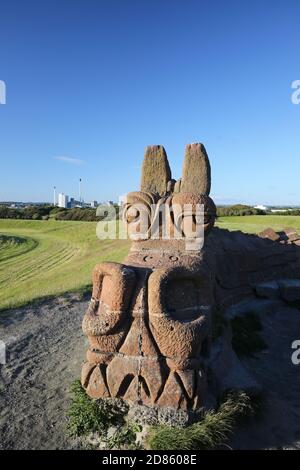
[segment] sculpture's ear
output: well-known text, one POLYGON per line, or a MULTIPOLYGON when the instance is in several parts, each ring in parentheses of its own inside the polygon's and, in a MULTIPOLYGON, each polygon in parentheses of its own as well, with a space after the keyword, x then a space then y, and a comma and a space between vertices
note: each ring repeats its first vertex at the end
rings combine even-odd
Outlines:
POLYGON ((207 153, 203 144, 199 143, 194 143, 186 146, 183 167, 182 179, 180 188, 180 192, 191 193, 198 193, 206 195, 209 195, 211 186, 211 171, 209 159, 207 153))
POLYGON ((146 149, 143 163, 142 167, 141 186, 141 192, 150 192, 158 195, 163 196, 167 194, 167 187, 168 183, 171 179, 171 172, 170 167, 168 161, 166 152, 163 146, 154 145, 156 146, 148 146, 146 149))

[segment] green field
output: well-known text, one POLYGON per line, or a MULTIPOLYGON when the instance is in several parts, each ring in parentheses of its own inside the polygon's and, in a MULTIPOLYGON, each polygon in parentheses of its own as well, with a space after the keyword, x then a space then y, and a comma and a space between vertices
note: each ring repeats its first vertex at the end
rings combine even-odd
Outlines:
POLYGON ((95 264, 104 260, 121 261, 128 251, 128 241, 108 240, 99 241, 96 236, 96 222, 46 221, 33 221, 0 219, 0 309, 18 306, 39 298, 82 289, 91 283, 91 273, 95 264))
POLYGON ((240 230, 247 233, 258 233, 262 231, 266 228, 271 227, 276 231, 280 231, 284 228, 293 227, 300 233, 300 216, 286 216, 274 215, 258 216, 255 215, 251 216, 240 216, 220 217, 217 222, 217 226, 227 229, 232 230, 240 230))
MULTIPOLYGON (((40 298, 83 289, 91 283, 91 273, 95 264, 106 260, 121 261, 127 253, 129 246, 128 241, 112 240, 99 241, 96 236, 96 222, 46 221, 35 221, 0 219, 0 309, 4 309, 18 306, 40 298)), ((225 217, 218 219, 217 226, 231 230, 240 230, 250 233, 256 233, 270 226, 277 230, 287 227, 295 227, 300 233, 300 216, 239 216, 235 217, 225 217)))

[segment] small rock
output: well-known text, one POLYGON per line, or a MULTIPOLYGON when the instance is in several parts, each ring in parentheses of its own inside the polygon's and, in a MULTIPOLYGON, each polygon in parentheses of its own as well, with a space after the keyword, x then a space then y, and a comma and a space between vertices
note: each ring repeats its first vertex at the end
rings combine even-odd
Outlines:
POLYGON ((111 438, 117 433, 118 429, 118 428, 114 426, 110 426, 107 431, 107 439, 110 439, 111 438))
POLYGON ((277 281, 269 281, 271 282, 262 283, 255 286, 255 290, 258 297, 260 297, 270 299, 276 299, 280 297, 280 295, 279 286, 277 281))
POLYGON ((171 408, 168 407, 164 408, 159 408, 158 411, 158 420, 160 424, 166 424, 164 425, 183 427, 187 425, 189 421, 190 417, 189 417, 188 413, 182 410, 178 410, 171 408))
POLYGON ((268 239, 272 241, 279 241, 280 239, 280 235, 277 233, 271 228, 268 228, 258 234, 259 237, 268 239))
POLYGON ((292 280, 293 279, 289 280, 279 281, 279 285, 281 297, 286 301, 289 302, 299 301, 300 299, 300 279, 292 280))
POLYGON ((130 421, 143 425, 147 424, 152 425, 157 425, 158 423, 157 410, 158 409, 140 405, 136 406, 134 405, 130 407, 126 420, 130 422, 130 421))

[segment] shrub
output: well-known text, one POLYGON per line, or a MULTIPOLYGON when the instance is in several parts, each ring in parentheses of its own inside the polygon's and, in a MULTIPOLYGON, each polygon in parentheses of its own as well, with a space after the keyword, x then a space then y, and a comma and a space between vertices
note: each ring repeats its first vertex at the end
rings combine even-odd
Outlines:
POLYGON ((12 208, 5 206, 0 206, 0 218, 5 219, 19 219, 36 220, 40 220, 47 217, 50 213, 54 206, 44 205, 39 205, 37 206, 30 206, 23 208, 15 209, 17 208, 12 208))
POLYGON ((239 204, 235 205, 229 206, 218 206, 217 209, 217 216, 221 217, 224 216, 237 216, 256 215, 264 215, 267 213, 266 212, 259 209, 255 209, 255 208, 250 206, 239 204))

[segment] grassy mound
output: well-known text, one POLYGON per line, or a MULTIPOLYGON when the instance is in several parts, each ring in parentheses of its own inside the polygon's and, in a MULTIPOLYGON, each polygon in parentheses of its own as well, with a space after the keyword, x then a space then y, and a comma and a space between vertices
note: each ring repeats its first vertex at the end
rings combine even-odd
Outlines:
POLYGON ((28 252, 32 250, 37 246, 38 242, 32 238, 16 236, 12 235, 0 234, 0 262, 2 263, 7 260, 28 252))
POLYGON ((107 260, 120 262, 128 252, 129 242, 122 240, 99 240, 96 235, 96 222, 87 222, 27 220, 6 220, 0 220, 0 231, 1 235, 0 250, 0 310, 20 306, 38 299, 80 290, 91 283, 92 270, 96 264, 107 260))

